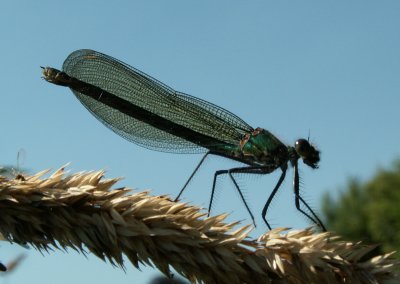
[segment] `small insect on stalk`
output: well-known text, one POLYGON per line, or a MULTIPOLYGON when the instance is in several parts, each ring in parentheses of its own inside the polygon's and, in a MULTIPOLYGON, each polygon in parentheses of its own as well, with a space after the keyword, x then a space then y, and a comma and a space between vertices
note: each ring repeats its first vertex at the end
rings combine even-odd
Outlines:
POLYGON ((16 180, 25 181, 26 181, 25 177, 22 172, 22 168, 21 167, 25 160, 26 153, 24 149, 20 149, 17 154, 17 168, 14 172, 15 178, 16 180))
POLYGON ((204 153, 203 157, 179 193, 177 201, 208 155, 215 155, 241 162, 245 166, 215 171, 209 208, 211 209, 217 178, 223 175, 228 175, 232 181, 254 223, 255 219, 246 202, 234 176, 239 173, 260 174, 268 174, 279 168, 282 172, 277 184, 270 194, 262 211, 262 217, 268 227, 271 228, 266 218, 268 207, 284 179, 289 163, 294 169, 294 191, 296 208, 310 220, 324 230, 325 228, 321 221, 300 195, 299 186, 298 160, 301 158, 305 164, 315 169, 320 159, 318 150, 305 139, 297 140, 294 147, 285 145, 267 130, 260 128, 253 128, 236 115, 207 101, 176 91, 146 74, 110 56, 91 50, 77 50, 68 56, 63 65, 62 71, 49 67, 43 68, 43 78, 53 84, 69 87, 82 104, 101 122, 120 136, 143 147, 159 151, 179 153, 204 153), (306 207, 307 211, 301 209, 301 203, 306 207))

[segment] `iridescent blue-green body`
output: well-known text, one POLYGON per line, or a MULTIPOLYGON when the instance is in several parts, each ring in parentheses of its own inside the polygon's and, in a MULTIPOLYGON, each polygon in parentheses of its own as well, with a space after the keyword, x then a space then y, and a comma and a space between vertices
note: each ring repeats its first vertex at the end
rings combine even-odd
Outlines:
POLYGON ((300 158, 312 168, 317 168, 320 153, 305 139, 298 139, 294 147, 286 146, 270 132, 261 128, 254 129, 236 115, 214 104, 186 94, 178 92, 144 73, 114 58, 92 50, 77 50, 68 56, 63 65, 62 71, 49 67, 43 68, 43 78, 54 84, 69 87, 82 104, 100 121, 116 133, 128 140, 146 148, 167 152, 184 153, 192 153, 205 152, 205 154, 182 189, 177 198, 178 199, 207 156, 217 155, 241 162, 246 166, 217 171, 214 177, 209 209, 211 209, 217 178, 221 175, 229 175, 240 195, 254 223, 254 217, 248 206, 234 177, 235 173, 267 174, 279 168, 282 172, 280 179, 267 200, 262 213, 263 219, 270 229, 266 216, 269 205, 283 180, 289 163, 293 166, 295 174, 294 179, 295 203, 297 208, 313 222, 325 230, 323 224, 299 194, 299 181, 297 163, 300 158), (306 206, 307 211, 303 210, 299 204, 306 206))

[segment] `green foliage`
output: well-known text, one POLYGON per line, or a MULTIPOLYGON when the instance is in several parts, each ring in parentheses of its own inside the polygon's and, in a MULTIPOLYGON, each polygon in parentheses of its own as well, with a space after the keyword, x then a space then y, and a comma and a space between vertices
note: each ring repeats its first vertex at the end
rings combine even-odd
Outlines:
POLYGON ((2 175, 7 177, 11 177, 13 175, 13 171, 14 171, 12 167, 10 166, 0 166, 0 175, 2 175))
POLYGON ((338 197, 333 198, 331 194, 326 194, 323 199, 323 211, 328 229, 337 233, 347 240, 358 241, 362 240, 366 243, 381 244, 380 249, 385 252, 390 252, 394 250, 400 251, 400 160, 396 160, 390 170, 380 169, 370 181, 363 183, 354 178, 349 181, 345 189, 340 192, 338 197))

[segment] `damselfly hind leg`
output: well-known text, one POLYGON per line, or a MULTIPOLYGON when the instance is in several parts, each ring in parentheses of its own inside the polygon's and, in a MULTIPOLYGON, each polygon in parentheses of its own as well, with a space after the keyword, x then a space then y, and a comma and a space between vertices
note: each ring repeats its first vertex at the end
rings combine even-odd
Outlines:
POLYGON ((182 188, 177 196, 174 201, 177 202, 185 189, 199 169, 202 164, 206 158, 210 153, 211 152, 207 152, 202 158, 190 176, 182 188))

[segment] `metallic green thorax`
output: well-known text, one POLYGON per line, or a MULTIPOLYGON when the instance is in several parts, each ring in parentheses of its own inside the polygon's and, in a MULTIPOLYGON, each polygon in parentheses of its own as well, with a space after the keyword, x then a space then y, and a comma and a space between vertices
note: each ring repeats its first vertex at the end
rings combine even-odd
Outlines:
MULTIPOLYGON (((235 147, 229 156, 242 162, 252 165, 266 166, 276 168, 280 167, 288 162, 290 154, 289 148, 285 145, 277 138, 273 134, 266 130, 261 128, 257 128, 251 132, 245 135, 239 142, 239 147, 235 147)), ((221 154, 221 149, 220 149, 219 154, 221 154)))

